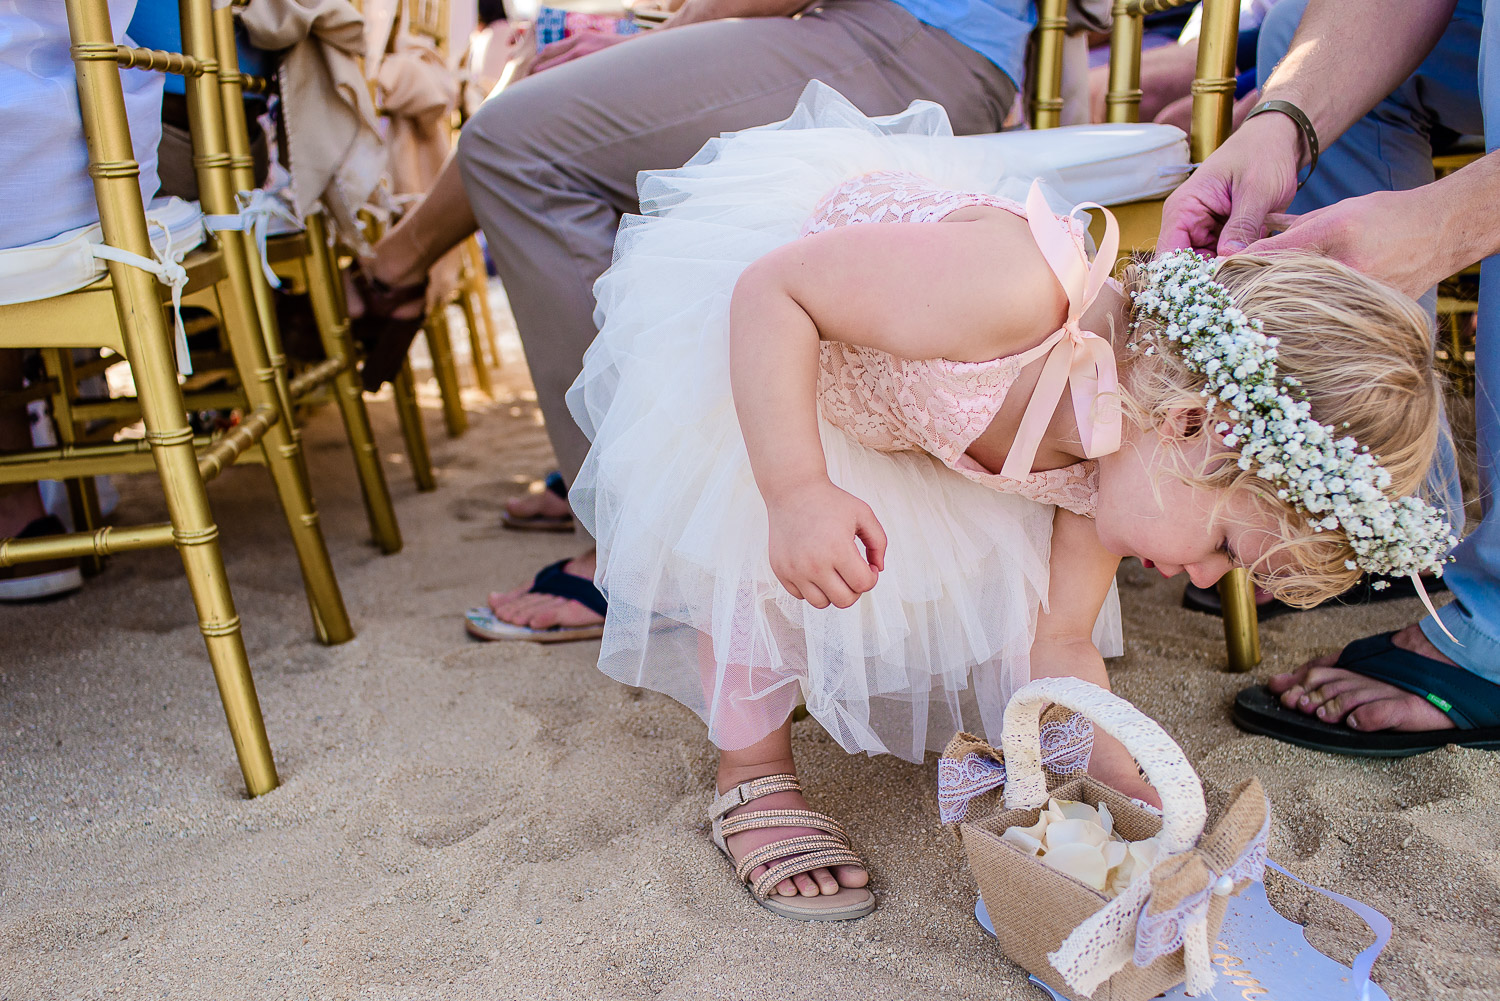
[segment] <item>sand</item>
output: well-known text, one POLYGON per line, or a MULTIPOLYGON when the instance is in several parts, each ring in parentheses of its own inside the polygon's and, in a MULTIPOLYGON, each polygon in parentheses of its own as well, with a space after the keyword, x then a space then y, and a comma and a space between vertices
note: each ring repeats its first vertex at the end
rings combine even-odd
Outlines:
MULTIPOLYGON (((419 495, 411 485, 389 401, 371 401, 406 544, 400 555, 382 556, 370 545, 356 483, 333 409, 318 411, 305 432, 315 489, 357 639, 332 649, 316 644, 269 480, 254 466, 234 469, 210 490, 282 785, 265 797, 246 799, 176 554, 166 551, 120 556, 79 595, 45 606, 0 609, 0 1001, 76 998, 591 998, 1028 999, 1040 997, 973 923, 974 888, 958 847, 936 821, 935 765, 847 756, 809 721, 797 725, 803 775, 816 802, 846 822, 870 861, 880 908, 870 919, 842 926, 797 925, 768 916, 735 883, 704 832, 714 761, 697 718, 666 698, 617 686, 592 667, 597 645, 480 644, 465 637, 460 612, 576 548, 569 536, 509 533, 498 528, 499 505, 549 469, 549 451, 513 336, 496 402, 472 394, 468 434, 447 440, 430 394, 425 400, 440 489, 419 495)), ((1178 608, 1180 585, 1136 568, 1121 571, 1128 652, 1111 670, 1118 690, 1168 727, 1216 794, 1258 774, 1275 804, 1271 855, 1305 878, 1370 902, 1393 918, 1397 932, 1374 977, 1396 999, 1500 998, 1500 755, 1453 749, 1390 763, 1317 755, 1236 731, 1225 709, 1247 676, 1226 674, 1219 622, 1178 608)), ((1265 625, 1262 678, 1363 634, 1397 627, 1419 614, 1412 601, 1291 616, 1265 625)), ((1322 948, 1346 962, 1370 937, 1351 914, 1273 875, 1270 896, 1322 948)), ((122 522, 163 518, 154 479, 122 480, 122 522)))

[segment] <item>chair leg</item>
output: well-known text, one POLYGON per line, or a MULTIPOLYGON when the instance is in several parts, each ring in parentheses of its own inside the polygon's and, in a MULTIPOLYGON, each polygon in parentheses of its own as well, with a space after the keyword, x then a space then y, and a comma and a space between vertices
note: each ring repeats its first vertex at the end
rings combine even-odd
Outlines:
POLYGON ((354 348, 349 335, 349 321, 335 289, 337 278, 336 264, 329 249, 326 221, 320 212, 307 216, 307 238, 310 249, 307 271, 308 290, 321 341, 328 358, 345 358, 351 363, 335 377, 334 391, 355 463, 373 539, 385 554, 397 553, 402 549, 402 538, 363 397, 360 379, 353 366, 354 348))
POLYGON ((414 378, 409 360, 404 360, 401 370, 392 382, 393 397, 415 483, 419 492, 429 492, 437 489, 422 418, 421 410, 416 400, 414 378))
POLYGON ((261 444, 298 556, 316 631, 321 642, 332 645, 353 639, 353 632, 321 530, 318 513, 310 491, 301 449, 286 402, 285 375, 272 362, 265 333, 259 327, 253 303, 245 301, 242 291, 252 286, 249 269, 254 257, 247 233, 225 232, 221 241, 231 281, 220 285, 220 295, 229 299, 225 304, 225 333, 229 339, 242 388, 252 408, 274 407, 281 417, 269 428, 261 444))
POLYGON ((1247 571, 1237 567, 1222 578, 1218 584, 1230 671, 1240 673, 1247 672, 1261 662, 1258 622, 1254 598, 1254 590, 1247 571))
POLYGON ((462 404, 461 389, 452 352, 450 330, 444 309, 438 307, 429 317, 424 329, 435 376, 439 386, 445 426, 449 437, 459 437, 467 428, 467 419, 462 404))
POLYGON ((478 310, 491 365, 497 369, 501 367, 501 356, 499 351, 496 326, 488 297, 488 280, 483 253, 477 237, 471 237, 462 243, 466 255, 471 292, 477 298, 478 310))
POLYGON ((475 303, 475 297, 469 288, 461 287, 459 291, 459 300, 465 319, 469 341, 476 387, 489 398, 494 399, 494 391, 485 354, 480 328, 479 311, 475 303))
MULTIPOLYGON (((279 783, 247 657, 240 624, 229 589, 218 538, 192 444, 192 433, 184 421, 170 428, 157 427, 147 412, 147 433, 165 491, 173 532, 184 566, 240 766, 250 795, 255 797, 276 788, 279 783)), ((179 394, 176 413, 183 413, 179 394)))
MULTIPOLYGON (((193 444, 193 433, 186 420, 186 407, 177 378, 175 360, 163 323, 152 337, 141 337, 134 318, 154 307, 161 317, 154 283, 142 290, 122 289, 116 293, 124 300, 131 295, 146 308, 122 311, 126 352, 136 386, 146 432, 165 497, 174 540, 183 564, 237 756, 249 795, 258 796, 276 788, 279 782, 221 552, 218 528, 212 515, 193 444)), ((124 281, 136 282, 133 273, 124 281)))
MULTIPOLYGON (((65 447, 78 444, 79 426, 72 409, 73 401, 79 397, 79 387, 71 349, 43 349, 40 353, 46 375, 52 384, 51 407, 57 441, 65 447)), ((95 478, 91 476, 64 480, 75 530, 92 532, 101 527, 103 521, 95 478)), ((81 570, 90 577, 104 570, 104 558, 96 554, 80 559, 81 570)))

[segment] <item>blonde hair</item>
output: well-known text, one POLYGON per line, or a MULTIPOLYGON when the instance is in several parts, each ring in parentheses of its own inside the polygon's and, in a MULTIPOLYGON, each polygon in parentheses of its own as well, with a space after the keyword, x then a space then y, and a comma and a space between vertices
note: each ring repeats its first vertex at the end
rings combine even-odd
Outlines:
MULTIPOLYGON (((1426 311, 1410 298, 1330 258, 1294 250, 1261 256, 1241 254, 1222 260, 1215 275, 1247 317, 1260 321, 1267 336, 1278 338, 1277 373, 1297 379, 1314 418, 1350 436, 1376 456, 1392 478, 1388 493, 1392 497, 1422 493, 1440 436, 1443 384, 1433 365, 1433 329, 1426 311)), ((1313 531, 1307 513, 1277 498, 1278 485, 1223 459, 1228 453, 1218 451, 1198 468, 1178 468, 1172 472, 1189 485, 1222 492, 1220 504, 1232 489, 1247 488, 1276 516, 1278 541, 1250 568, 1253 582, 1286 603, 1305 608, 1345 591, 1356 582, 1362 571, 1345 566, 1355 556, 1342 530, 1313 531)), ((1169 411, 1205 407, 1202 378, 1172 349, 1130 353, 1122 364, 1121 393, 1125 414, 1143 429, 1169 427, 1169 411)), ((1142 261, 1128 264, 1122 279, 1129 294, 1144 288, 1142 261)), ((1204 433, 1222 418, 1222 406, 1190 435, 1204 433)))

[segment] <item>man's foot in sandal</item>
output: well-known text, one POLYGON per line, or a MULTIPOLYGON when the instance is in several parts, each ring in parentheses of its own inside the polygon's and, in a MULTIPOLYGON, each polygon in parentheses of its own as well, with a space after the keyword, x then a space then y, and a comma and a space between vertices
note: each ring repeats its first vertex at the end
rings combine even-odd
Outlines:
POLYGON ((1500 750, 1500 686, 1458 666, 1435 647, 1415 624, 1393 634, 1384 634, 1353 642, 1338 654, 1317 658, 1293 672, 1272 677, 1268 685, 1246 689, 1238 696, 1231 716, 1240 728, 1315 749, 1362 756, 1400 757, 1440 748, 1449 744, 1500 750))
POLYGON ((506 500, 501 518, 502 525, 507 529, 523 531, 571 532, 574 528, 574 519, 567 499, 568 493, 566 485, 560 473, 555 471, 548 474, 544 481, 544 489, 506 500))
POLYGON ((530 586, 503 593, 491 593, 488 606, 469 609, 465 616, 467 632, 478 638, 488 640, 521 640, 535 642, 562 642, 597 638, 603 635, 606 606, 604 598, 592 582, 597 555, 591 550, 578 558, 549 565, 537 574, 530 586))
POLYGON ((710 811, 713 841, 735 866, 736 873, 758 904, 779 916, 806 921, 841 921, 861 918, 875 910, 875 897, 867 887, 868 873, 841 826, 830 817, 810 809, 795 775, 784 773, 761 777, 733 786, 717 797, 710 811))

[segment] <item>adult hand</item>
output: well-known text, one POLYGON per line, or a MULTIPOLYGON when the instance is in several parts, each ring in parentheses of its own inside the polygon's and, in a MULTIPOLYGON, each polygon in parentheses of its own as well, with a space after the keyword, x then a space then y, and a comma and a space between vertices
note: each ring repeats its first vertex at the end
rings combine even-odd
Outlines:
POLYGON ((770 523, 769 555, 772 571, 791 595, 821 609, 831 604, 843 609, 853 605, 859 595, 874 588, 884 564, 887 539, 872 509, 863 501, 827 482, 820 486, 801 488, 767 505, 770 523))
POLYGON ((548 45, 539 53, 528 74, 532 75, 612 46, 628 40, 636 36, 608 34, 601 32, 588 31, 573 35, 548 45))
POLYGON ((1441 214, 1427 210, 1425 188, 1397 192, 1383 191, 1350 198, 1299 216, 1270 215, 1267 222, 1284 232, 1251 244, 1246 250, 1252 254, 1294 249, 1310 250, 1329 256, 1416 299, 1448 275, 1450 267, 1436 250, 1441 234, 1434 229, 1441 214))
POLYGON ((1208 255, 1237 253, 1264 236, 1266 215, 1285 209, 1296 193, 1301 139, 1295 122, 1281 114, 1263 114, 1246 122, 1169 196, 1164 206, 1162 227, 1158 242, 1159 251, 1191 248, 1208 255))

